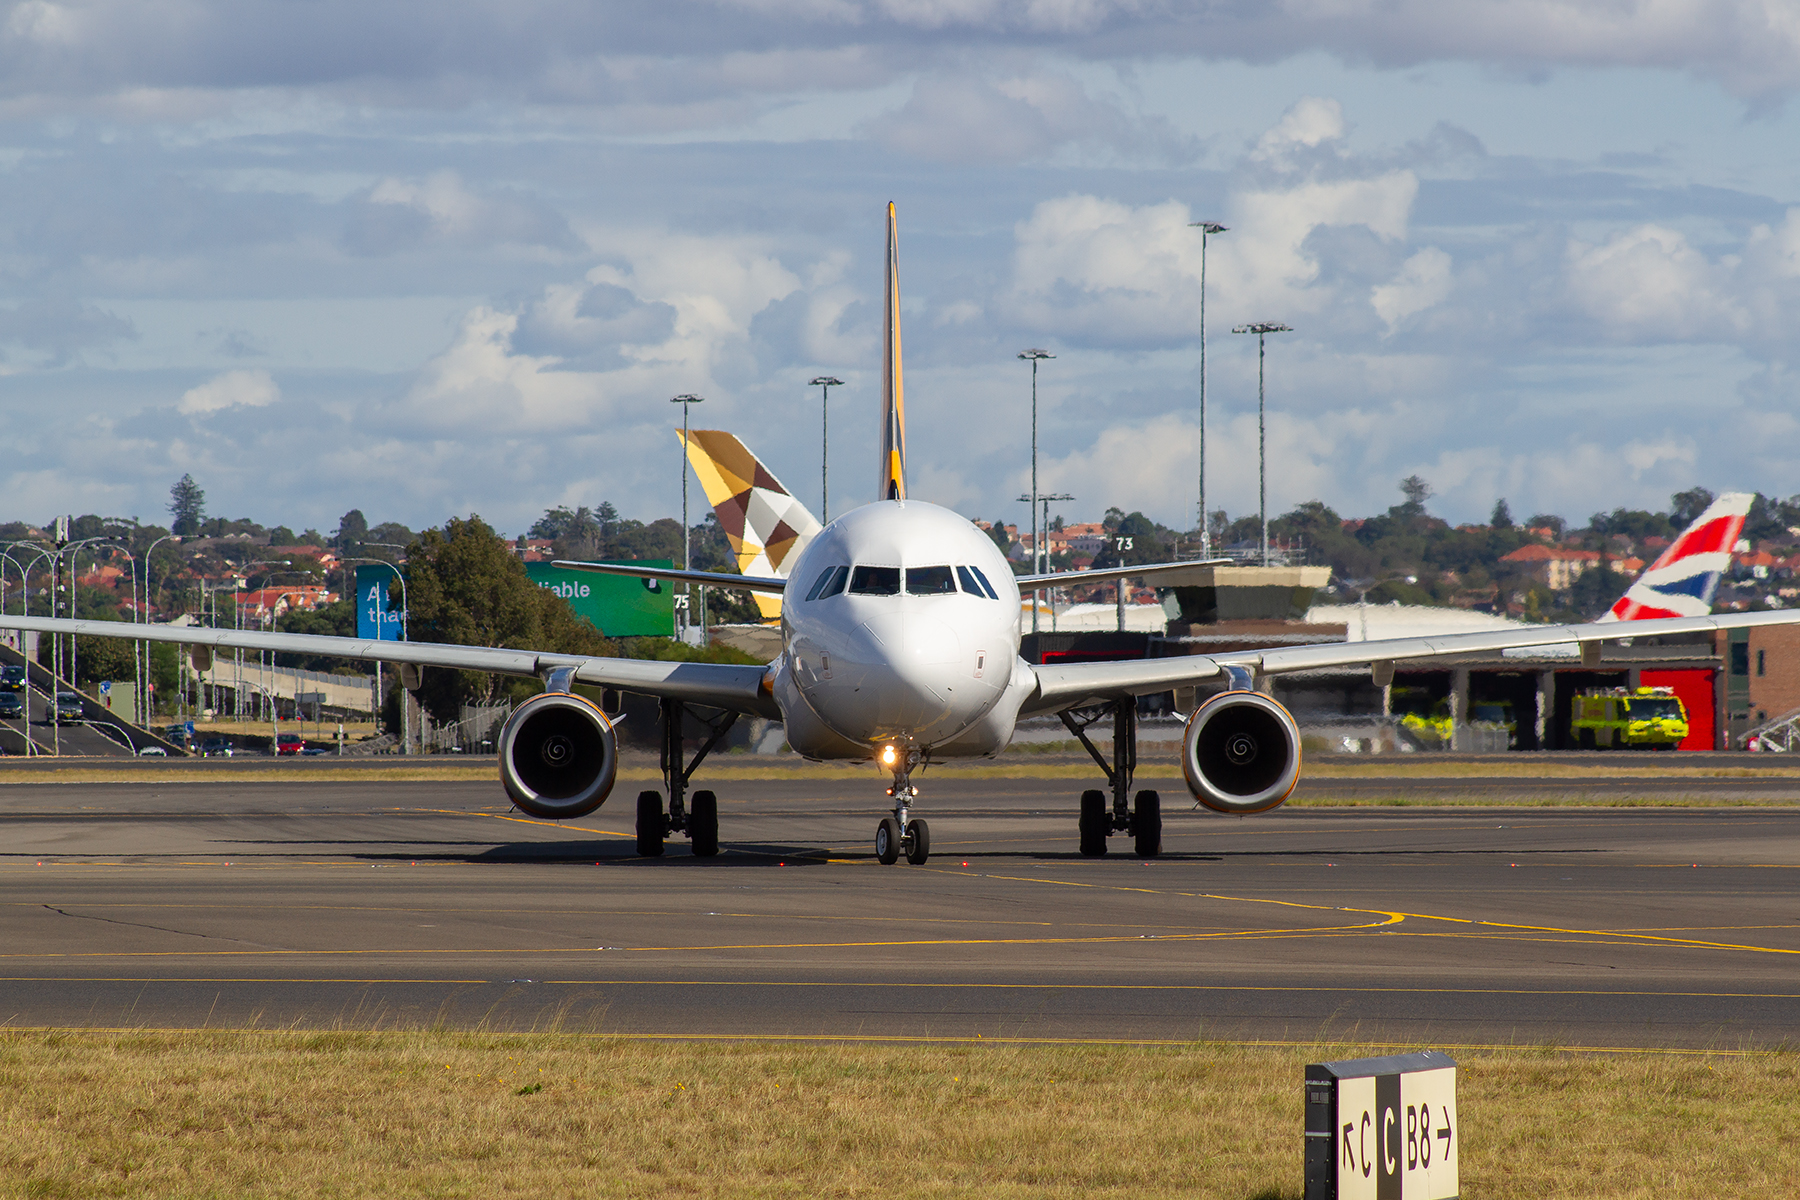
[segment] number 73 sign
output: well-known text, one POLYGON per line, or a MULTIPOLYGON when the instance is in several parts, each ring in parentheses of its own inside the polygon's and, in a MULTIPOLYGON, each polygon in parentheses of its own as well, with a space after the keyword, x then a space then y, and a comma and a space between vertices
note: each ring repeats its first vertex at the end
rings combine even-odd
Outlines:
POLYGON ((1428 1051, 1412 1054, 1318 1064, 1306 1067, 1306 1200, 1450 1200, 1459 1194, 1457 1159, 1459 1144, 1454 1061, 1440 1052, 1428 1051))

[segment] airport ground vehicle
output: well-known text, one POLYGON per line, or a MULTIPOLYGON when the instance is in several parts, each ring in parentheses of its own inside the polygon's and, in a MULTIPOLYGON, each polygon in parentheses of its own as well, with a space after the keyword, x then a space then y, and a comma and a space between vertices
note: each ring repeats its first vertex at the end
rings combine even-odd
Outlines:
POLYGON ((28 674, 25 666, 14 664, 0 666, 0 691, 16 693, 22 693, 26 690, 28 674))
POLYGON ((84 719, 84 705, 82 696, 78 693, 63 691, 56 694, 54 702, 54 722, 59 724, 78 722, 84 719))
POLYGON ((167 751, 163 747, 154 745, 147 745, 135 751, 138 757, 167 757, 167 751))
POLYGON ((17 719, 25 717, 26 711, 24 695, 20 692, 6 691, 0 691, 0 719, 17 719))
POLYGON ((227 739, 219 737, 204 739, 198 746, 198 753, 200 757, 233 757, 235 750, 233 744, 227 739))
POLYGON ((1636 749, 1673 750, 1688 734, 1687 712, 1671 688, 1640 687, 1636 689, 1618 688, 1588 690, 1576 696, 1572 710, 1571 728, 1581 749, 1636 749))
POLYGON ((305 741, 299 734, 284 733, 277 735, 273 749, 274 754, 278 756, 297 756, 305 751, 305 741))

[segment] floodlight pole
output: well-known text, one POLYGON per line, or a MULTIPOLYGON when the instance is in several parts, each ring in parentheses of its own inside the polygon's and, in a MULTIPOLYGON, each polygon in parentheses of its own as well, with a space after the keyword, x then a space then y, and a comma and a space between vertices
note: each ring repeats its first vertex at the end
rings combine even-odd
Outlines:
POLYGON ((1210 557, 1210 538, 1206 496, 1206 339, 1205 315, 1207 242, 1209 235, 1225 232, 1229 229, 1216 221, 1190 222, 1190 226, 1202 230, 1199 316, 1200 346, 1199 361, 1199 443, 1198 498, 1200 517, 1201 555, 1202 559, 1210 557))
POLYGON ((828 483, 828 410, 829 388, 833 386, 842 386, 844 381, 830 376, 820 376, 810 380, 810 385, 822 386, 822 438, 821 509, 820 520, 822 524, 829 524, 828 483))
MULTIPOLYGON (((688 489, 689 461, 688 450, 690 404, 703 402, 704 398, 691 394, 684 394, 671 398, 670 402, 682 404, 683 409, 682 454, 681 460, 682 480, 682 521, 684 550, 683 571, 691 571, 691 536, 689 524, 688 489)), ((688 607, 683 611, 682 632, 684 641, 692 611, 692 584, 683 581, 683 595, 688 598, 688 607)))
POLYGON ((1258 336, 1259 370, 1259 519, 1261 539, 1261 566, 1269 566, 1269 549, 1266 488, 1266 436, 1264 370, 1264 344, 1266 334, 1291 331, 1291 327, 1282 324, 1265 322, 1234 326, 1233 333, 1240 334, 1253 333, 1258 336))
MULTIPOLYGON (((1056 356, 1042 349, 1032 348, 1019 353, 1017 357, 1030 362, 1032 371, 1031 400, 1031 481, 1030 510, 1033 527, 1033 574, 1040 573, 1038 562, 1042 548, 1042 537, 1038 524, 1038 505, 1039 501, 1037 452, 1038 434, 1037 409, 1037 385, 1038 363, 1043 360, 1052 359, 1056 356)), ((1039 629, 1038 606, 1038 590, 1032 592, 1032 633, 1037 633, 1039 629)))

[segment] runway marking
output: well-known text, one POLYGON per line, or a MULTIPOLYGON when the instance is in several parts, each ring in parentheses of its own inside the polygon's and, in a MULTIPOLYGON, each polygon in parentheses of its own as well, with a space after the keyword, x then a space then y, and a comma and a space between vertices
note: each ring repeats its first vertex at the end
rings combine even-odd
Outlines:
MULTIPOLYGON (((1463 988, 1379 987, 1355 985, 1254 985, 1110 984, 878 981, 626 979, 534 979, 533 986, 582 987, 671 987, 952 990, 1184 993, 1255 993, 1484 996, 1654 997, 1692 999, 1800 999, 1800 993, 1658 991, 1641 989, 1463 988)), ((254 977, 176 976, 136 977, 0 976, 0 982, 110 983, 295 984, 380 984, 467 985, 506 984, 512 981, 488 979, 293 977, 271 975, 254 977)))
MULTIPOLYGON (((1416 1042, 1246 1039, 1188 1039, 994 1036, 976 1035, 809 1034, 568 1032, 559 1030, 554 1037, 639 1042, 858 1043, 950 1045, 1104 1046, 1205 1048, 1223 1046, 1256 1049, 1308 1049, 1345 1045, 1376 1049, 1415 1048, 1416 1042)), ((1785 1050, 1612 1046, 1550 1046, 1527 1043, 1436 1043, 1443 1051, 1505 1053, 1554 1051, 1559 1054, 1635 1054, 1695 1057, 1773 1057, 1790 1053, 1785 1050)), ((200 1032, 312 1038, 329 1031, 246 1028, 197 1030, 191 1027, 106 1027, 6 1026, 2 1032, 13 1035, 71 1035, 110 1036, 155 1034, 184 1035, 200 1032)), ((494 1038, 541 1038, 540 1033, 484 1031, 483 1036, 494 1038)))
POLYGON ((407 812, 479 817, 522 824, 542 826, 580 833, 595 833, 610 837, 635 838, 636 834, 570 825, 566 823, 510 815, 505 813, 413 807, 387 810, 392 813, 403 813, 407 812))

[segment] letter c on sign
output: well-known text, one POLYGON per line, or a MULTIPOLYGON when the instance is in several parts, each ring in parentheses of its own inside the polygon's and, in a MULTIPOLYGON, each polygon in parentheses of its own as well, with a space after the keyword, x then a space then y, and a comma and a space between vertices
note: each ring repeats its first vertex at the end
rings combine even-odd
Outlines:
POLYGON ((1397 1115, 1393 1108, 1383 1108, 1382 1113, 1381 1145, 1384 1174, 1388 1175, 1397 1174, 1399 1163, 1391 1154, 1392 1147, 1388 1135, 1388 1129, 1393 1126, 1397 1126, 1397 1115))
POLYGON ((1370 1115, 1365 1111, 1362 1116, 1359 1134, 1359 1148, 1361 1153, 1362 1173, 1366 1179, 1371 1173, 1372 1161, 1366 1153, 1366 1133, 1371 1123, 1370 1115))

